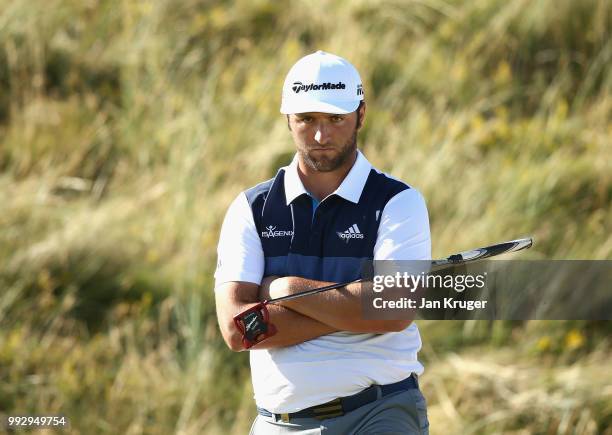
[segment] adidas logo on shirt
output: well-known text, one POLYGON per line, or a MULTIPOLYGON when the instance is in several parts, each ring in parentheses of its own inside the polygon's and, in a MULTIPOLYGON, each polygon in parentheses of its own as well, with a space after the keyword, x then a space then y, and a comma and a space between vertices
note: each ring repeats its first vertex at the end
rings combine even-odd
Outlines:
POLYGON ((349 239, 362 239, 365 237, 364 236, 359 229, 357 225, 358 224, 353 224, 350 228, 343 232, 337 232, 338 236, 342 239, 348 242, 349 239))

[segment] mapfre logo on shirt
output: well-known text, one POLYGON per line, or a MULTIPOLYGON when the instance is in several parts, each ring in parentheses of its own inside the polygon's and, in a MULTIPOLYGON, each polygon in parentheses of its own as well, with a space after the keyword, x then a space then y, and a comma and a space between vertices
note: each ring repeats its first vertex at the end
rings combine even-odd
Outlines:
POLYGON ((284 237, 289 236, 293 236, 294 231, 290 230, 276 230, 276 226, 271 225, 266 227, 266 230, 261 232, 261 237, 265 238, 284 237))

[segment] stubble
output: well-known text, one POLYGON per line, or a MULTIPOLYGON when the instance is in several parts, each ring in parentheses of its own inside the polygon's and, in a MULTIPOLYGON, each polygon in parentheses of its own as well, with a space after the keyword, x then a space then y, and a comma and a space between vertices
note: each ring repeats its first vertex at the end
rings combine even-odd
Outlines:
POLYGON ((356 127, 350 139, 340 148, 338 152, 333 155, 329 156, 322 154, 317 154, 317 152, 312 150, 316 146, 299 148, 298 153, 306 165, 314 171, 323 172, 331 172, 341 167, 348 161, 353 158, 357 148, 357 129, 356 127))

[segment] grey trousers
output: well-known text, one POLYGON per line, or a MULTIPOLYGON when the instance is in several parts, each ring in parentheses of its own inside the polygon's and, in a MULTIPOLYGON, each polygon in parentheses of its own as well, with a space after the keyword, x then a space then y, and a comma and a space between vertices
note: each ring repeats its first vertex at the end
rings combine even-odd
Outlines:
POLYGON ((310 418, 304 418, 294 419, 287 423, 280 421, 275 421, 274 417, 266 417, 258 415, 251 428, 250 435, 274 435, 289 434, 312 435, 318 434, 327 435, 372 435, 376 434, 395 435, 429 435, 426 401, 419 389, 413 389, 407 391, 397 392, 354 410, 342 416, 321 420, 310 418))

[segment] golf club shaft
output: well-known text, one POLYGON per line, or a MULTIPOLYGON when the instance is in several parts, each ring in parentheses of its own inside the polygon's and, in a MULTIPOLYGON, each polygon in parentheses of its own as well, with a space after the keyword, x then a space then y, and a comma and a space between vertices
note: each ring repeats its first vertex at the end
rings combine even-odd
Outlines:
MULTIPOLYGON (((530 248, 534 240, 530 237, 500 243, 468 251, 464 251, 450 256, 444 259, 436 260, 431 261, 431 271, 437 271, 460 264, 463 264, 476 261, 511 252, 514 252, 530 248)), ((290 300, 341 288, 351 284, 364 281, 362 278, 354 280, 330 285, 301 292, 295 294, 268 300, 267 303, 272 303, 290 300)))

